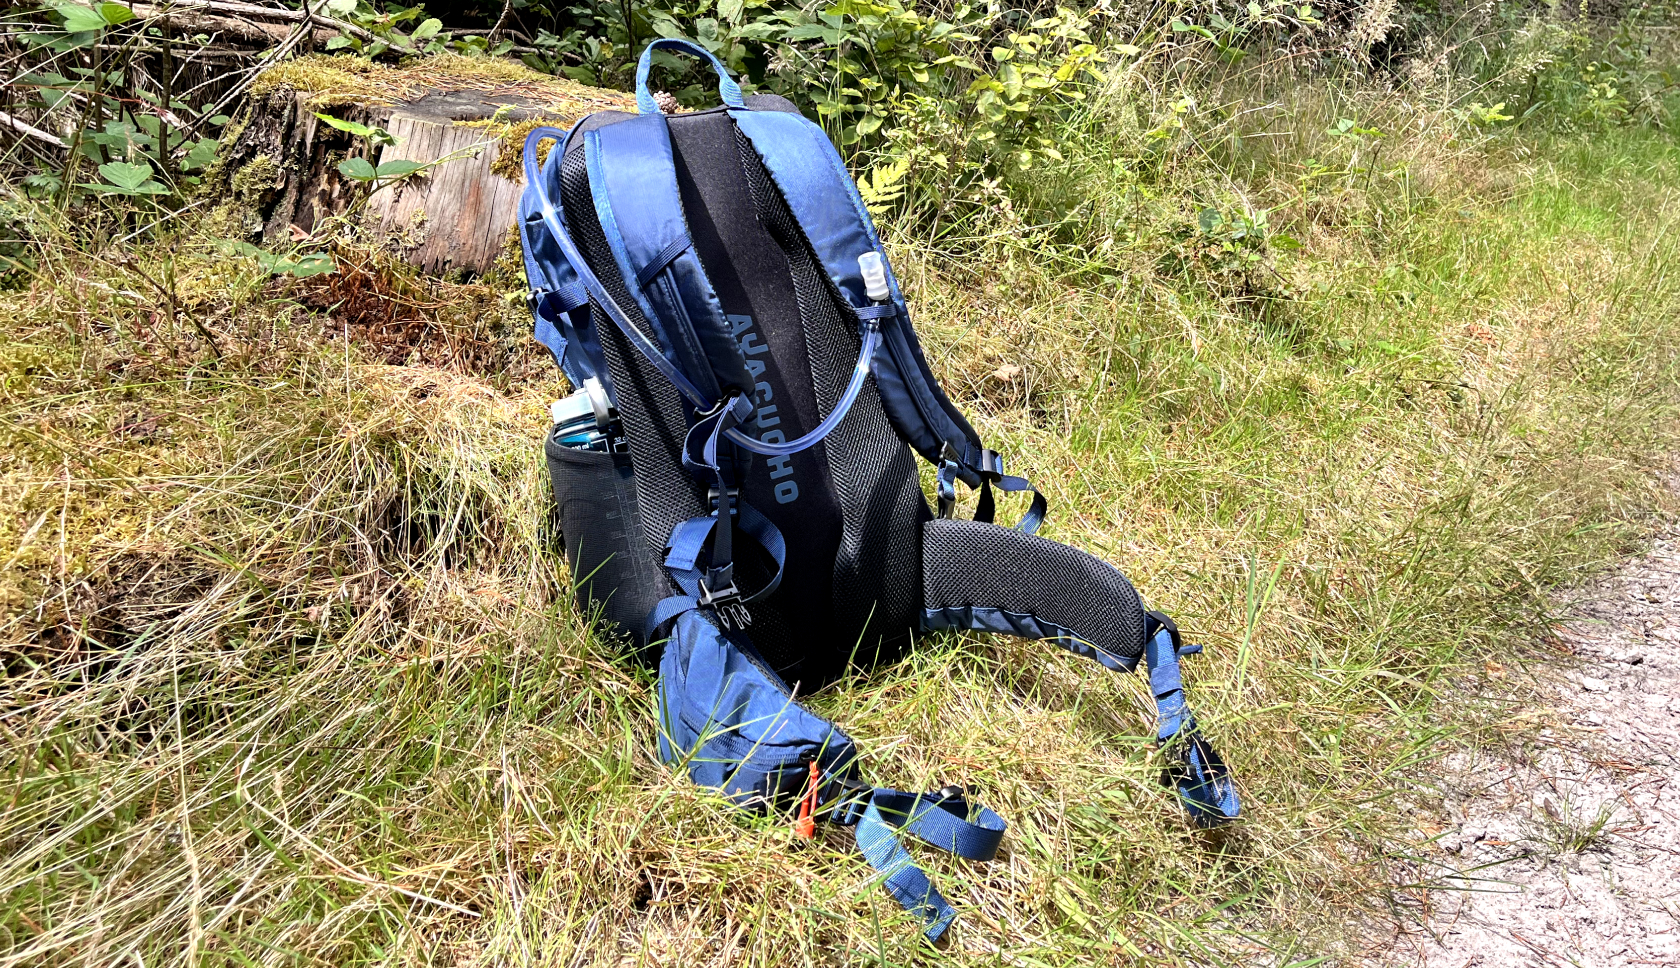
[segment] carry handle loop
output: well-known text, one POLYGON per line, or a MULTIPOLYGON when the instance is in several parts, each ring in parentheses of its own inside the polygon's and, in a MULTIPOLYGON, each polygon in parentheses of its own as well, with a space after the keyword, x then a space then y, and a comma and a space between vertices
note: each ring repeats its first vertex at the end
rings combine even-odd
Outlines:
POLYGON ((723 104, 732 108, 745 108, 741 88, 714 54, 694 42, 681 38, 661 38, 653 41, 645 47, 639 59, 636 81, 637 108, 642 115, 664 114, 647 86, 652 65, 652 54, 657 49, 672 49, 703 58, 710 62, 719 79, 718 93, 723 104))

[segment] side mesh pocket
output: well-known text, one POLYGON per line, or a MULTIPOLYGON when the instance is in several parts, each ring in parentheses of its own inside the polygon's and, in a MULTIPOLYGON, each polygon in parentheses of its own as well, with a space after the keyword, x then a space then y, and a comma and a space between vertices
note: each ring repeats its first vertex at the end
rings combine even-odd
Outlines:
POLYGON ((642 625, 651 608, 674 589, 648 546, 637 507, 631 456, 567 447, 556 441, 552 432, 545 442, 545 455, 561 523, 562 539, 580 609, 630 639, 637 651, 645 650, 642 625))

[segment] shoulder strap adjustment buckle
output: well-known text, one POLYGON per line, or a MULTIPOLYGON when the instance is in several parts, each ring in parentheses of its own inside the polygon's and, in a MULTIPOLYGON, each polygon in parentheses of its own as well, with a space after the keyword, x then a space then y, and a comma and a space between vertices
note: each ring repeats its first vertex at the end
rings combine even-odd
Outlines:
POLYGON ((716 486, 708 487, 708 500, 714 512, 718 507, 720 500, 726 496, 731 515, 737 514, 737 507, 739 503, 739 487, 730 487, 725 491, 720 491, 716 486))
POLYGON ((726 630, 737 629, 744 629, 751 626, 753 620, 750 612, 741 600, 742 596, 731 575, 726 579, 727 587, 714 591, 708 586, 704 577, 698 582, 701 593, 698 599, 699 605, 713 610, 720 623, 726 630))
POLYGON ((829 820, 842 826, 851 826, 856 824, 867 807, 875 788, 850 776, 843 776, 834 780, 840 788, 833 807, 829 815, 829 820))

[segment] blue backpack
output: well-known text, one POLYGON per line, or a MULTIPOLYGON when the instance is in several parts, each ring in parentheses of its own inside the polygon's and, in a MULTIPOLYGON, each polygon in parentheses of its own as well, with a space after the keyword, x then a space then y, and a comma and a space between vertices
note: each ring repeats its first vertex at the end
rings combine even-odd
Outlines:
POLYGON ((984 445, 932 376, 873 224, 840 157, 822 130, 777 95, 745 96, 714 56, 687 40, 654 40, 638 63, 638 115, 606 110, 571 127, 532 130, 524 146, 526 186, 519 215, 537 335, 578 391, 560 404, 545 448, 579 605, 658 670, 659 755, 746 809, 789 812, 804 837, 818 820, 854 827, 857 845, 893 895, 937 940, 956 915, 899 841, 902 833, 970 859, 991 859, 1007 825, 956 786, 925 794, 875 787, 862 779, 856 742, 794 700, 858 667, 893 661, 922 632, 975 629, 1046 640, 1122 673, 1144 661, 1159 709, 1157 737, 1171 764, 1166 775, 1196 823, 1213 827, 1238 815, 1236 787, 1185 705, 1178 658, 1192 652, 1168 617, 1145 609, 1131 583, 1103 560, 1034 535, 1047 510, 1043 497, 984 445), (719 77, 720 108, 667 116, 647 88, 654 49, 673 48, 707 59, 719 77), (1014 529, 994 524, 994 490, 1032 494, 1030 509, 1014 529), (924 500, 912 451, 937 466, 937 515, 924 500), (979 490, 975 521, 953 519, 957 482, 979 490))

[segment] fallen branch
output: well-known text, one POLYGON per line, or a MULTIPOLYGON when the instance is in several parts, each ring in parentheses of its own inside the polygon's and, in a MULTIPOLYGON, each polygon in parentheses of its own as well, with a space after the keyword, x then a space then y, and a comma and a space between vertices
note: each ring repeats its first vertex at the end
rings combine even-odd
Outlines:
MULTIPOLYGON (((313 25, 367 42, 380 40, 372 32, 358 26, 323 15, 316 10, 267 7, 238 0, 174 0, 166 6, 170 14, 185 10, 201 10, 210 14, 274 23, 300 23, 306 21, 313 25)), ((165 7, 154 5, 137 5, 135 9, 138 14, 142 7, 161 14, 165 7)), ((397 45, 389 45, 399 49, 407 49, 397 45)))
POLYGON ((64 148, 68 147, 62 139, 48 132, 33 126, 5 112, 0 112, 0 121, 20 132, 51 144, 59 148, 64 148))
MULTIPOLYGON (((418 54, 419 50, 350 23, 321 14, 318 10, 277 8, 232 0, 173 0, 165 5, 137 4, 132 8, 141 16, 174 18, 184 11, 203 11, 203 17, 233 22, 244 20, 294 24, 306 21, 318 28, 314 37, 316 44, 323 44, 336 34, 351 37, 366 43, 382 43, 399 53, 418 54)), ((279 39, 288 36, 288 32, 271 32, 255 23, 248 23, 245 28, 259 30, 268 38, 279 39)), ((491 45, 507 19, 511 5, 506 7, 491 34, 491 45)), ((538 48, 520 45, 509 49, 515 53, 538 53, 538 48)))
MULTIPOLYGON (((245 14, 213 13, 196 4, 188 2, 179 2, 166 5, 142 3, 133 4, 132 8, 138 17, 158 26, 205 33, 217 33, 245 42, 269 45, 285 41, 292 33, 283 18, 254 18, 245 14)), ((340 33, 334 28, 316 27, 314 41, 322 45, 340 33)), ((291 13, 291 11, 269 11, 273 13, 291 13)))

